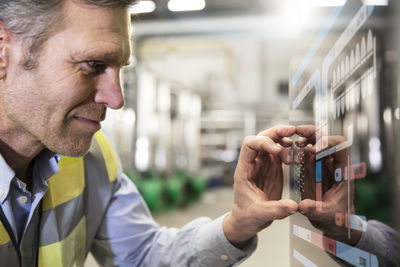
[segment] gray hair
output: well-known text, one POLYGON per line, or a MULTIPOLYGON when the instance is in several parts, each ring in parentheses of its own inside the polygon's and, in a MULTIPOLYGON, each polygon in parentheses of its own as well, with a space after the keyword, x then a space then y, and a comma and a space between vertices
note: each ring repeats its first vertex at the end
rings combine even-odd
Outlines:
MULTIPOLYGON (((25 49, 25 57, 21 65, 27 70, 31 70, 36 68, 36 55, 45 41, 63 25, 63 19, 61 13, 62 7, 65 0, 0 0, 0 21, 2 21, 10 31, 24 41, 25 49)), ((127 7, 137 2, 139 0, 75 0, 85 4, 103 7, 112 6, 118 6, 127 7)))

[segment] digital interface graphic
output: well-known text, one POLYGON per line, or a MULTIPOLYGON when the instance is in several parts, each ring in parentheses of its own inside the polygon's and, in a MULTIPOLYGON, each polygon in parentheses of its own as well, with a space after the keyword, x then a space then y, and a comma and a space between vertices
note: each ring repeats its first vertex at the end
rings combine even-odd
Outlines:
POLYGON ((290 217, 291 236, 290 241, 291 266, 400 266, 400 256, 398 226, 398 186, 400 158, 397 154, 398 138, 400 131, 396 113, 399 108, 399 94, 396 81, 398 74, 395 55, 398 48, 398 37, 396 27, 390 27, 399 7, 390 5, 368 5, 363 1, 348 1, 344 6, 316 8, 309 16, 309 22, 300 39, 299 48, 291 65, 290 76, 291 124, 299 126, 292 150, 293 162, 290 167, 290 197, 299 203, 300 213, 290 217))

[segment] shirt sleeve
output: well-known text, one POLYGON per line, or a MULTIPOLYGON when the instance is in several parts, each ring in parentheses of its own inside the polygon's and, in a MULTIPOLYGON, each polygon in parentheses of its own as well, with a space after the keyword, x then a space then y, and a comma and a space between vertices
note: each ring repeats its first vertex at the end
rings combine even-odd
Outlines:
POLYGON ((385 224, 382 223, 375 220, 370 220, 367 224, 367 230, 362 234, 361 238, 356 246, 357 248, 362 249, 369 252, 373 254, 378 257, 379 266, 400 266, 400 242, 399 233, 385 224))
POLYGON ((215 267, 222 266, 232 266, 241 262, 253 253, 257 244, 256 236, 242 249, 235 248, 225 237, 222 226, 224 215, 215 220, 203 217, 190 222, 180 229, 161 227, 155 222, 134 184, 123 173, 117 179, 116 188, 102 223, 92 245, 91 252, 101 266, 147 266, 151 267, 160 266, 211 266, 215 267))
MULTIPOLYGON (((375 220, 369 220, 367 223, 366 229, 363 233, 359 241, 354 248, 370 253, 371 255, 369 258, 369 266, 381 266, 383 267, 400 266, 400 242, 399 233, 390 227, 385 224, 375 220)), ((342 266, 355 266, 333 255, 327 254, 331 257, 342 266)), ((348 255, 357 251, 352 251, 353 247, 349 247, 348 255)))

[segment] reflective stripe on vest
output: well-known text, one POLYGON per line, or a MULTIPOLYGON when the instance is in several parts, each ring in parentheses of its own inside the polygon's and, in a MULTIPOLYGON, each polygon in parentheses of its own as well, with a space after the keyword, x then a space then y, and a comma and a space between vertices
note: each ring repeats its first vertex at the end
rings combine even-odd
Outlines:
POLYGON ((3 245, 9 243, 11 240, 9 235, 7 231, 1 222, 0 223, 0 245, 3 245))
POLYGON ((99 131, 95 134, 95 138, 99 145, 101 149, 104 160, 106 164, 106 167, 108 172, 108 176, 110 181, 114 181, 116 179, 118 171, 119 166, 118 165, 118 161, 116 155, 109 142, 101 131, 99 131))
POLYGON ((41 246, 39 249, 39 266, 83 266, 85 261, 86 227, 86 219, 84 215, 78 224, 67 237, 60 241, 46 246, 41 246))
MULTIPOLYGON (((43 199, 42 213, 42 221, 38 263, 40 267, 48 267, 58 266, 62 267, 77 266, 83 266, 85 261, 86 253, 85 249, 86 243, 86 228, 85 205, 86 205, 84 196, 85 190, 85 177, 84 158, 72 158, 63 156, 59 164, 60 170, 54 176, 47 180, 49 188, 43 199)), ((95 139, 101 151, 105 163, 109 181, 111 182, 115 180, 119 169, 117 157, 108 141, 99 130, 95 135, 95 139)), ((91 177, 92 180, 98 177, 91 177)))
POLYGON ((83 158, 72 158, 63 156, 59 164, 59 171, 57 173, 47 180, 48 186, 48 191, 43 198, 43 205, 42 207, 43 211, 49 210, 55 208, 55 207, 81 195, 85 186, 84 171, 84 167, 83 158))

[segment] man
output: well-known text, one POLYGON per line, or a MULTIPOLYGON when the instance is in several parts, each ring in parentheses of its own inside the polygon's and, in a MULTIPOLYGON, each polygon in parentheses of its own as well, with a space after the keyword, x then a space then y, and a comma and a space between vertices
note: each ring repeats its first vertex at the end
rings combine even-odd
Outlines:
POLYGON ((0 5, 0 183, 0 259, 3 266, 82 266, 89 250, 102 266, 228 266, 245 259, 255 249, 257 232, 268 226, 275 219, 281 219, 297 211, 297 204, 291 200, 281 200, 282 184, 282 162, 289 163, 288 148, 292 143, 287 137, 294 134, 295 127, 279 126, 244 140, 235 176, 234 201, 231 212, 214 221, 203 217, 191 222, 181 229, 160 228, 153 220, 135 187, 122 173, 114 152, 100 130, 100 123, 105 117, 107 108, 117 109, 123 106, 119 77, 120 68, 130 63, 130 20, 128 7, 134 0, 1 0, 0 5))

